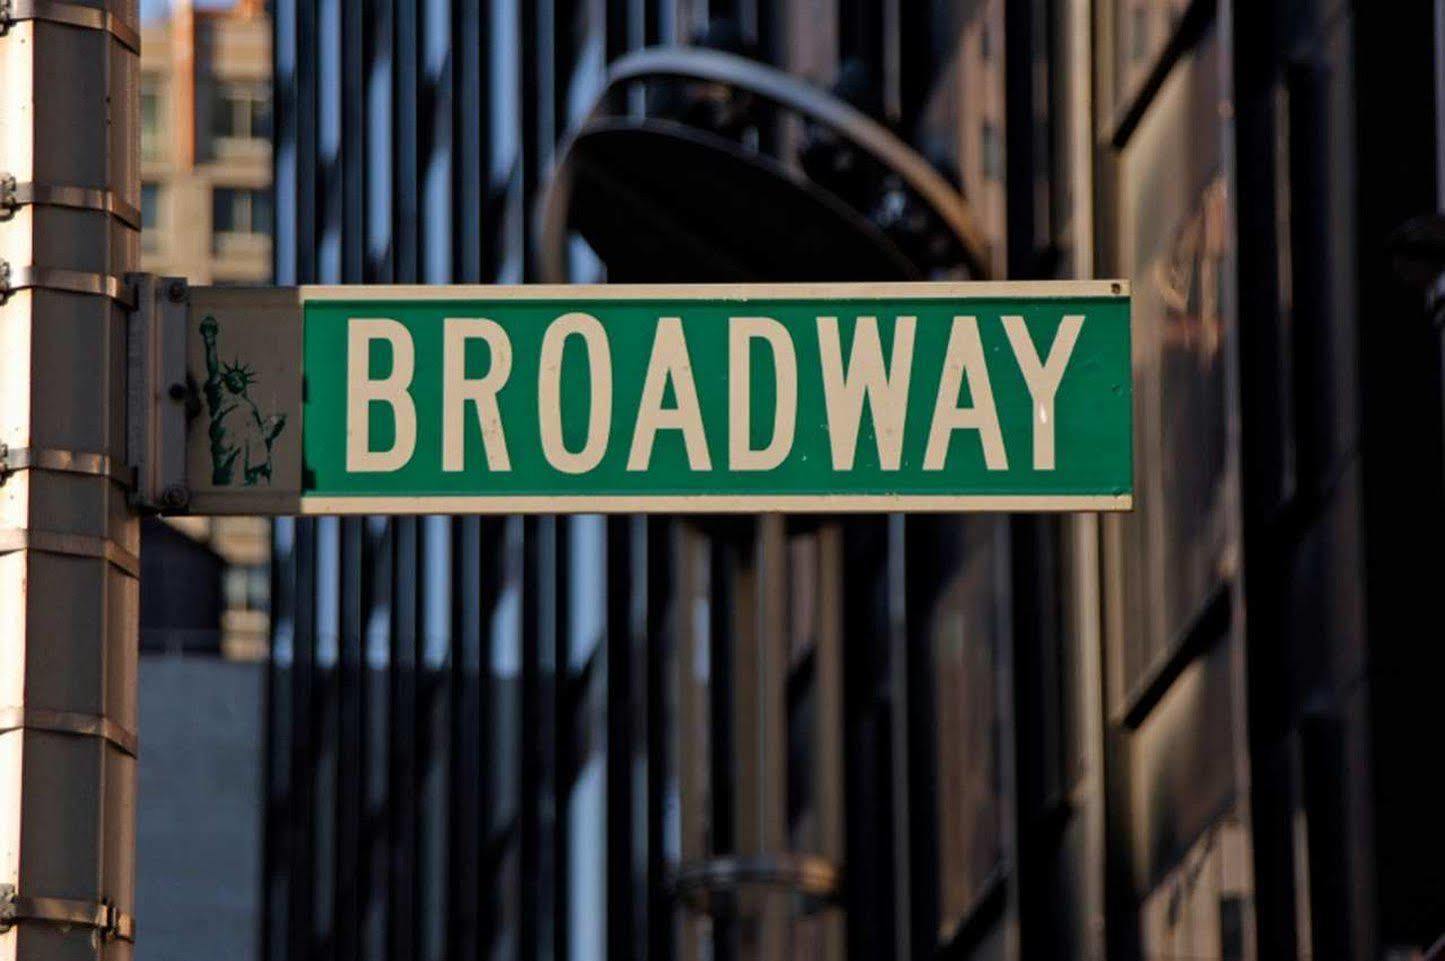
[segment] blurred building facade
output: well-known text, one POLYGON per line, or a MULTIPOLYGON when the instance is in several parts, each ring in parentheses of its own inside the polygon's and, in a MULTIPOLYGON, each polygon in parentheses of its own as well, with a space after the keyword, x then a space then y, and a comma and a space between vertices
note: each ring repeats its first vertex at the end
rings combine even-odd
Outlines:
POLYGON ((271 178, 271 21, 261 0, 240 0, 228 6, 196 10, 188 0, 173 0, 164 16, 143 24, 141 85, 143 208, 146 230, 143 246, 143 269, 157 274, 183 276, 198 284, 264 283, 270 280, 272 219, 271 178))
MULTIPOLYGON (((197 9, 187 0, 172 0, 161 15, 143 23, 140 106, 142 119, 142 266, 147 272, 184 277, 196 284, 259 284, 268 282, 272 274, 271 20, 261 0, 240 0, 228 5, 197 9)), ((257 659, 265 657, 268 634, 270 527, 266 520, 247 518, 187 518, 165 522, 206 547, 220 560, 219 571, 186 562, 184 549, 153 521, 146 521, 147 556, 154 573, 151 612, 142 627, 143 642, 150 650, 225 652, 230 658, 257 659), (209 611, 190 610, 181 621, 172 618, 175 599, 209 592, 217 601, 209 611), (178 578, 205 580, 209 590, 180 588, 178 578)))
MULTIPOLYGON (((263 811, 260 778, 264 742, 266 658, 268 654, 271 530, 264 518, 148 518, 142 520, 140 726, 147 746, 139 762, 137 817, 137 911, 149 919, 138 957, 163 961, 203 957, 258 959, 263 811)), ((271 278, 271 19, 260 0, 194 10, 188 0, 169 0, 142 22, 141 91, 142 269, 161 275, 186 277, 191 283, 264 284, 271 278)))
POLYGON ((1128 517, 692 518, 334 518, 278 522, 268 694, 263 950, 265 958, 1036 959, 1411 959, 1445 931, 1445 831, 1436 779, 1442 526, 1441 350, 1419 289, 1398 270, 1397 230, 1442 206, 1435 10, 1428 4, 1179 0, 280 0, 276 5, 276 277, 280 283, 1126 276, 1134 292, 1138 509, 1128 517), (943 193, 919 189, 918 160, 949 182, 943 193))

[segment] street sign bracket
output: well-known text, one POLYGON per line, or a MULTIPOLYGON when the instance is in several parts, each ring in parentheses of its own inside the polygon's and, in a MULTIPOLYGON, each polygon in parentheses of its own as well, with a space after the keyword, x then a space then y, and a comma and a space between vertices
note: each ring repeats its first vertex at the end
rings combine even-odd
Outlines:
POLYGON ((133 942, 135 937, 135 922, 133 916, 119 909, 108 900, 96 901, 54 897, 21 896, 11 884, 0 885, 0 933, 6 932, 21 922, 41 922, 59 925, 95 929, 103 939, 133 942))
POLYGON ((122 278, 107 274, 33 265, 14 265, 0 258, 0 305, 17 291, 27 288, 106 296, 130 309, 136 306, 131 289, 122 278))
POLYGON ((104 740, 131 757, 138 757, 138 739, 136 734, 110 718, 98 715, 40 708, 8 707, 0 709, 0 734, 21 730, 37 730, 83 737, 92 737, 104 740))
POLYGON ((0 528, 0 555, 23 550, 76 557, 101 559, 110 563, 120 570, 134 577, 140 577, 140 562, 137 556, 110 539, 66 532, 38 530, 31 528, 0 528))
POLYGON ((127 336, 127 460, 134 472, 132 505, 145 512, 180 512, 188 506, 190 498, 185 476, 185 445, 187 420, 193 388, 188 387, 185 352, 189 287, 183 278, 161 278, 150 274, 132 274, 127 277, 136 308, 129 316, 127 336))
POLYGON ((0 37, 4 37, 16 23, 27 20, 50 22, 74 28, 107 32, 130 51, 139 55, 141 42, 139 30, 107 9, 61 0, 0 0, 0 37))
POLYGON ((13 448, 0 443, 0 485, 4 484, 10 474, 25 470, 41 470, 107 477, 128 488, 134 488, 134 470, 128 466, 114 464, 109 456, 99 453, 53 448, 13 448))
POLYGON ((138 209, 116 197, 113 191, 99 188, 18 181, 14 174, 0 173, 0 221, 14 216, 21 207, 29 205, 57 206, 108 213, 135 229, 142 229, 141 215, 138 209))

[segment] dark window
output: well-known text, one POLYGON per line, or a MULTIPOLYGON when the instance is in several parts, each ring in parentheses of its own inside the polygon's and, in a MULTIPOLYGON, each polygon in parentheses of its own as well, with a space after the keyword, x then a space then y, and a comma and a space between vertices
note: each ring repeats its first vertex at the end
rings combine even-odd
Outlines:
POLYGON ((142 186, 141 197, 141 205, 142 225, 143 229, 153 229, 159 225, 159 195, 160 189, 158 184, 148 183, 142 186))
POLYGON ((160 217, 159 213, 160 191, 159 184, 148 183, 142 185, 141 200, 142 246, 147 250, 153 250, 159 247, 160 233, 160 217))
POLYGON ((269 569, 267 565, 235 565, 226 568, 223 577, 223 590, 226 609, 266 612, 269 608, 269 569))
POLYGON ((163 119, 161 90, 154 80, 144 80, 142 84, 140 99, 142 153, 145 158, 157 158, 162 155, 163 119))
POLYGON ((269 191, 243 188, 216 188, 213 193, 213 219, 212 228, 214 233, 253 233, 270 235, 273 226, 272 203, 269 191))
POLYGON ((214 88, 211 118, 211 130, 214 137, 220 139, 268 139, 271 134, 271 108, 269 92, 264 85, 251 83, 218 83, 214 88))

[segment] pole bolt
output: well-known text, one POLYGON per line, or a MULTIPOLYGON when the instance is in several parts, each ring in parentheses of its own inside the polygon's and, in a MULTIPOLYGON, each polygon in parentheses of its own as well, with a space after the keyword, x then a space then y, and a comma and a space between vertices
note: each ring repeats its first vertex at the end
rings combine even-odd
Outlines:
POLYGON ((177 510, 183 510, 189 505, 190 493, 187 488, 178 484, 168 486, 163 492, 161 499, 163 508, 177 510))
POLYGON ((166 292, 169 300, 174 303, 181 303, 185 301, 187 297, 187 286, 184 280, 174 279, 168 283, 166 292))

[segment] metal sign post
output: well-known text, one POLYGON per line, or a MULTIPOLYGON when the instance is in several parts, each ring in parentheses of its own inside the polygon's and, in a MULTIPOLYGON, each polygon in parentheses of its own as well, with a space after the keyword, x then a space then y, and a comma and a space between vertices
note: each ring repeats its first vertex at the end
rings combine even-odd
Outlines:
POLYGON ((171 432, 185 431, 184 465, 145 473, 153 501, 168 510, 252 514, 666 512, 1100 511, 1129 509, 1132 495, 1129 303, 1125 284, 1085 282, 726 286, 193 288, 186 293, 184 314, 154 324, 172 346, 153 352, 179 358, 167 376, 171 432))
POLYGON ((0 2, 0 406, 0 959, 131 958, 132 947, 139 543, 125 422, 128 320, 136 295, 125 275, 137 266, 139 250, 138 33, 119 11, 134 11, 134 4, 100 7, 61 0, 0 2))

